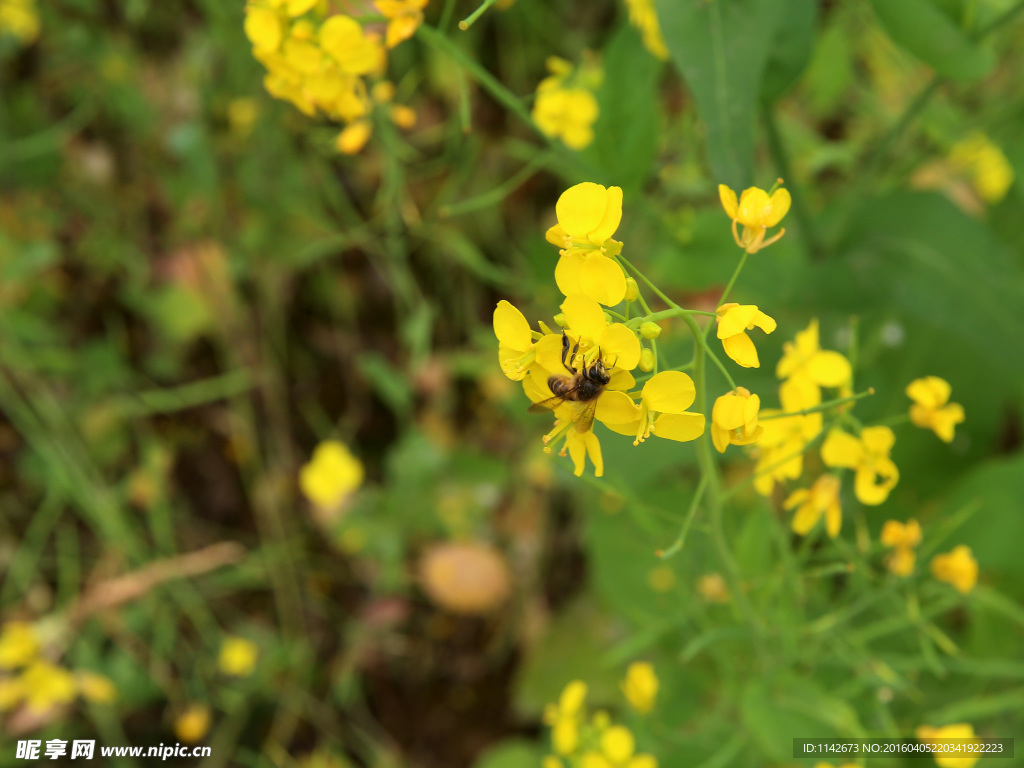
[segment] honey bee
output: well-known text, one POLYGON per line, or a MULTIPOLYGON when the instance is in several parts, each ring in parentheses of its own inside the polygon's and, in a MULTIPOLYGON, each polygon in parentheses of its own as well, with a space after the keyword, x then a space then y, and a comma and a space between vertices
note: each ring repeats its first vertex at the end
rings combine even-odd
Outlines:
POLYGON ((584 359, 578 371, 573 367, 579 347, 579 343, 572 347, 571 354, 569 337, 562 331, 562 364, 571 375, 551 375, 546 383, 555 396, 531 405, 529 410, 533 412, 547 409, 552 410, 564 402, 575 402, 584 404, 574 422, 577 431, 583 433, 589 431, 593 424, 598 399, 609 382, 611 377, 603 362, 600 351, 596 360, 588 366, 584 359))

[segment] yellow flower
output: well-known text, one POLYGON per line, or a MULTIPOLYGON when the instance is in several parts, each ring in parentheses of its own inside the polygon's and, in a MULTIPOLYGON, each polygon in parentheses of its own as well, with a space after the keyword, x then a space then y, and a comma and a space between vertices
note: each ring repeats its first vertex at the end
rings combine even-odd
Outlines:
POLYGON ((806 329, 796 334, 794 342, 785 342, 783 349, 783 356, 777 365, 776 374, 778 378, 790 380, 807 391, 802 408, 812 407, 820 403, 820 392, 817 387, 837 388, 847 384, 851 379, 852 371, 849 361, 839 352, 820 350, 818 322, 815 318, 806 329), (810 395, 813 389, 814 398, 810 395))
POLYGON ((681 442, 692 441, 704 433, 705 419, 703 414, 691 413, 686 410, 695 400, 695 388, 692 380, 687 374, 676 371, 666 371, 655 375, 645 383, 641 391, 641 403, 638 407, 630 396, 621 391, 605 391, 599 400, 595 417, 614 431, 626 435, 635 435, 634 445, 638 445, 651 435, 681 442))
POLYGON ((77 685, 74 677, 69 671, 38 659, 25 669, 21 676, 25 702, 30 710, 43 711, 55 706, 61 706, 72 702, 77 694, 77 685))
POLYGON ((86 671, 75 673, 78 689, 86 700, 99 704, 109 704, 115 701, 117 697, 117 690, 113 682, 108 678, 102 675, 86 671))
POLYGON ((557 224, 547 231, 546 240, 562 248, 554 276, 559 288, 565 296, 582 293, 607 306, 614 306, 622 301, 626 293, 626 279, 621 267, 608 255, 617 255, 621 250, 621 243, 611 239, 621 221, 622 213, 622 190, 618 187, 606 187, 585 181, 565 191, 556 203, 557 224))
POLYGON ((618 725, 610 727, 603 732, 600 740, 601 750, 608 759, 614 764, 623 764, 630 760, 635 751, 635 740, 633 735, 625 726, 618 725))
POLYGON ((572 64, 556 57, 550 57, 546 64, 551 75, 540 82, 537 88, 532 117, 540 131, 550 138, 559 138, 570 149, 580 150, 592 143, 594 136, 592 127, 599 114, 598 102, 588 85, 594 84, 601 78, 594 65, 584 64, 579 75, 570 81, 572 74, 572 64))
POLYGON ((855 493, 861 504, 876 505, 883 503, 899 479, 898 469, 889 456, 896 437, 889 427, 879 426, 863 428, 859 439, 838 429, 831 430, 822 447, 821 456, 827 466, 855 469, 855 493))
POLYGON ((835 538, 841 530, 842 514, 839 494, 841 482, 838 476, 831 474, 824 474, 817 479, 810 489, 797 489, 787 498, 784 505, 786 509, 798 508, 792 522, 792 530, 801 536, 809 533, 824 515, 826 523, 826 531, 831 538, 835 538))
MULTIPOLYGON (((920 726, 915 730, 915 735, 920 742, 928 743, 937 739, 974 739, 975 735, 973 726, 967 723, 957 723, 940 727, 920 726)), ((945 754, 935 753, 935 763, 942 768, 971 768, 981 758, 971 755, 958 755, 954 752, 945 754)))
POLYGON ((696 589, 701 596, 706 602, 717 603, 728 603, 730 599, 728 587, 723 576, 716 572, 701 575, 696 584, 696 589))
POLYGON ((966 594, 972 590, 977 582, 978 572, 978 564, 969 547, 965 545, 959 545, 950 552, 937 555, 931 560, 931 568, 932 574, 937 580, 952 584, 961 594, 966 594))
POLYGON ((557 754, 565 756, 573 754, 579 746, 579 727, 584 716, 583 707, 587 692, 587 686, 583 681, 575 680, 567 684, 560 696, 557 704, 549 704, 545 709, 543 721, 551 727, 553 749, 557 754))
POLYGON ((318 38, 319 45, 324 52, 331 56, 343 73, 351 75, 363 75, 368 74, 379 68, 382 60, 383 54, 378 40, 366 34, 357 20, 345 15, 339 14, 329 17, 320 27, 318 38))
POLYGON ((882 545, 894 549, 887 561, 887 566, 890 572, 898 576, 909 576, 913 571, 916 558, 914 549, 920 542, 922 538, 921 526, 914 518, 904 523, 894 520, 887 520, 882 529, 880 539, 882 545))
POLYGON ((975 132, 953 146, 950 155, 951 163, 971 175, 973 185, 979 196, 988 203, 993 204, 1000 202, 1006 195, 1014 181, 1015 175, 1013 167, 1000 148, 981 132, 975 132))
POLYGON ((911 421, 917 426, 931 429, 945 442, 950 443, 954 436, 955 425, 965 421, 964 407, 957 403, 948 403, 952 388, 945 380, 934 376, 929 376, 912 381, 906 388, 906 394, 915 402, 910 408, 911 421))
MULTIPOLYGON (((621 374, 634 370, 640 362, 641 344, 635 333, 622 323, 609 323, 597 301, 591 297, 583 294, 574 294, 566 297, 561 306, 565 321, 565 332, 574 347, 578 342, 577 369, 584 359, 591 364, 600 354, 606 368, 614 375, 609 387, 613 389, 624 388, 616 386, 615 371, 621 374)), ((567 373, 561 362, 561 338, 553 334, 540 340, 537 344, 537 362, 551 373, 567 373)))
POLYGON ((783 411, 767 410, 762 413, 761 425, 764 430, 757 444, 758 456, 754 477, 755 490, 763 496, 771 495, 776 482, 797 479, 803 472, 803 454, 806 446, 822 432, 823 417, 820 412, 793 416, 776 416, 781 413, 791 413, 800 411, 817 404, 820 399, 817 387, 812 385, 811 392, 803 388, 783 385, 778 389, 783 411), (774 418, 766 419, 770 414, 774 418))
POLYGON ((299 484, 303 493, 314 505, 326 509, 332 509, 339 506, 354 491, 363 483, 364 470, 361 462, 353 456, 345 445, 337 441, 329 440, 319 444, 315 450, 311 460, 300 469, 299 484))
POLYGON ((732 230, 737 245, 751 254, 755 253, 779 240, 785 233, 785 229, 781 229, 777 234, 766 240, 767 229, 776 225, 781 221, 790 208, 791 200, 788 190, 780 187, 771 196, 765 191, 759 188, 747 188, 742 194, 738 202, 736 193, 726 185, 720 183, 719 190, 721 202, 727 214, 732 220, 732 230), (737 224, 743 224, 742 238, 737 231, 737 224))
POLYGON ((388 19, 385 41, 387 48, 394 48, 400 43, 412 37, 423 20, 423 11, 429 0, 378 0, 374 3, 378 11, 388 19))
POLYGON ((14 36, 23 46, 31 43, 38 37, 40 26, 38 14, 35 5, 35 0, 0 0, 0 37, 6 32, 14 36))
POLYGON ((0 678, 0 713, 11 711, 19 705, 25 695, 25 688, 20 676, 16 677, 12 677, 0 678))
POLYGON ((552 755, 548 755, 543 758, 542 764, 542 768, 564 768, 564 765, 560 759, 552 755))
POLYGON ((210 727, 211 717, 210 709, 206 706, 201 704, 191 704, 175 721, 174 726, 175 734, 180 741, 188 743, 195 743, 202 739, 207 733, 210 727))
POLYGON ((757 305, 740 305, 736 303, 727 303, 717 308, 718 322, 717 336, 723 343, 724 350, 729 357, 742 367, 753 368, 759 367, 759 359, 754 344, 745 331, 759 327, 768 335, 776 329, 776 321, 758 309, 757 305))
POLYGON ((12 621, 4 624, 0 635, 0 669, 14 669, 22 667, 28 664, 38 656, 41 646, 37 635, 32 625, 27 622, 17 621, 12 621))
POLYGON ((758 415, 761 399, 756 395, 752 395, 746 388, 738 387, 734 392, 730 392, 716 399, 712 412, 711 437, 718 452, 724 452, 729 445, 747 445, 755 442, 762 436, 763 428, 758 423, 758 415))
MULTIPOLYGON (((499 342, 498 356, 502 371, 512 381, 521 381, 526 377, 537 356, 537 346, 534 342, 529 324, 523 315, 516 307, 506 300, 500 300, 493 314, 493 330, 499 342)), ((557 339, 560 349, 560 337, 553 335, 557 339)))
POLYGON ((248 677, 255 668, 259 653, 257 646, 252 642, 246 639, 238 637, 227 637, 222 643, 219 655, 218 666, 221 672, 228 675, 239 677, 248 677))
POLYGON ((622 690, 627 700, 634 709, 641 714, 647 714, 653 709, 659 688, 659 681, 656 675, 652 664, 645 662, 634 662, 629 667, 625 678, 621 685, 622 690))
POLYGON ((630 23, 641 31, 644 46, 651 54, 662 60, 667 60, 669 56, 660 26, 653 0, 625 0, 628 9, 630 23))

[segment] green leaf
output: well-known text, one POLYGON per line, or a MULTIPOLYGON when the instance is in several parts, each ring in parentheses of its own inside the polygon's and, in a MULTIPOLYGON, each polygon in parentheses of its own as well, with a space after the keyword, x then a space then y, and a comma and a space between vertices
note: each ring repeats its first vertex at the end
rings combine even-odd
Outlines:
POLYGON ((658 0, 658 14, 672 59, 695 97, 700 114, 706 126, 710 165, 715 181, 740 189, 750 185, 753 179, 756 114, 760 88, 776 31, 789 2, 782 0, 658 0))
POLYGON ((766 103, 770 103, 778 99, 787 92, 808 65, 813 52, 820 6, 816 0, 788 0, 786 11, 787 23, 779 26, 770 51, 761 88, 761 99, 766 103))
POLYGON ((523 740, 510 740, 501 743, 485 752, 474 764, 473 768, 537 768, 541 760, 541 755, 534 743, 523 740))
POLYGON ((588 151, 614 184, 622 187, 627 195, 632 191, 638 191, 652 174, 659 147, 659 110, 658 83, 663 64, 643 48, 639 34, 630 25, 623 25, 614 35, 604 52, 604 79, 598 93, 600 115, 595 127, 595 141, 588 151))
POLYGON ((893 40, 934 69, 939 74, 953 79, 964 80, 976 79, 988 74, 995 62, 995 58, 991 51, 978 45, 941 9, 931 0, 870 0, 880 21, 893 40))

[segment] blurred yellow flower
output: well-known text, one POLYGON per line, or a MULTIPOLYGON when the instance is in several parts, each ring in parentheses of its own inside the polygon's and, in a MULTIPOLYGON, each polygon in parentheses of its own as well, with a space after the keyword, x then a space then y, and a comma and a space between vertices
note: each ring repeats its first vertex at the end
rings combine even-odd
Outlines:
POLYGON ((34 0, 0 0, 0 36, 6 33, 13 35, 23 45, 27 45, 33 42, 39 35, 40 23, 34 0))
POLYGON ((247 677, 254 671, 259 654, 259 650, 255 643, 241 637, 228 637, 223 640, 219 653, 218 666, 221 672, 228 675, 239 677, 247 677))
POLYGON ((37 657, 41 647, 39 639, 32 625, 27 622, 17 621, 5 622, 0 633, 0 669, 14 669, 25 666, 37 657))
POLYGON ((822 459, 827 466, 835 468, 847 468, 855 470, 855 495, 862 504, 875 505, 883 503, 899 479, 899 470, 889 456, 895 440, 894 433, 888 426, 864 427, 859 438, 853 436, 839 429, 833 429, 826 438, 821 450, 822 459))
POLYGON ((628 11, 630 23, 640 30, 644 46, 653 56, 665 61, 669 56, 660 26, 659 20, 655 9, 653 0, 625 0, 628 11))
POLYGON ((573 755, 579 745, 579 728, 583 713, 583 707, 588 688, 583 681, 573 680, 564 688, 557 703, 547 705, 544 712, 544 722, 552 728, 552 743, 554 752, 563 756, 573 755))
POLYGON ((627 700, 634 709, 641 714, 647 714, 653 709, 659 688, 659 681, 652 664, 648 662, 633 662, 627 670, 626 676, 621 685, 622 690, 627 700))
POLYGON ((377 9, 388 21, 385 39, 385 44, 389 49, 412 37, 423 20, 423 10, 430 0, 376 0, 375 5, 377 9))
POLYGON ((913 381, 906 387, 906 393, 914 402, 910 408, 911 421, 918 427, 931 429, 945 442, 950 443, 954 437, 955 425, 963 422, 965 418, 964 409, 960 404, 948 402, 951 394, 951 387, 943 378, 928 376, 913 381))
POLYGON ((965 545, 958 545, 951 552, 937 555, 931 560, 931 572, 936 579, 950 584, 963 594, 969 593, 974 587, 977 581, 979 568, 970 548, 965 545))
POLYGON ((833 539, 840 533, 842 522, 842 513, 839 494, 841 486, 840 478, 833 474, 824 474, 813 483, 810 489, 799 489, 790 494, 783 506, 788 510, 796 508, 796 513, 792 521, 792 530, 799 535, 807 535, 824 515, 828 535, 833 539))
POLYGON ((607 188, 599 184, 586 182, 576 185, 562 193, 556 204, 557 223, 546 232, 547 241, 560 247, 560 258, 555 270, 555 278, 560 291, 567 296, 582 293, 607 306, 614 306, 622 301, 626 293, 626 279, 621 267, 610 257, 619 254, 622 244, 612 238, 622 218, 622 189, 614 186, 607 188))
POLYGON ((776 329, 776 321, 753 305, 740 305, 736 303, 726 303, 718 308, 716 321, 718 325, 717 336, 723 343, 723 347, 727 355, 742 367, 753 368, 760 367, 756 347, 745 331, 759 327, 768 335, 776 329))
MULTIPOLYGON (((537 356, 537 346, 534 342, 530 325, 523 315, 516 307, 506 300, 500 300, 493 313, 493 329, 499 343, 498 356, 500 365, 505 376, 514 381, 521 381, 526 377, 537 356)), ((562 342, 558 339, 559 347, 562 342)))
POLYGON ((748 253, 753 254, 779 240, 786 233, 784 228, 770 238, 765 240, 768 228, 773 227, 782 220, 790 208, 791 198, 787 189, 779 187, 772 195, 758 187, 745 189, 737 202, 737 194, 725 184, 719 184, 720 199, 726 213, 732 220, 732 228, 735 242, 748 253), (737 224, 743 224, 742 237, 737 231, 737 224))
POLYGON ((916 559, 914 548, 921 542, 922 532, 919 523, 913 518, 904 523, 894 520, 888 520, 883 526, 880 537, 880 541, 883 546, 893 548, 893 551, 887 560, 887 566, 890 572, 898 576, 909 576, 913 571, 916 559))
MULTIPOLYGON (((925 743, 938 739, 958 739, 970 740, 975 738, 973 726, 967 723, 957 723, 940 727, 920 726, 915 731, 916 738, 925 743)), ((981 758, 973 755, 958 755, 954 753, 943 754, 935 753, 935 762, 941 768, 971 768, 981 758)))
POLYGON ((765 496, 771 495, 776 482, 796 479, 802 474, 804 449, 822 432, 823 417, 820 412, 782 417, 778 414, 797 412, 817 404, 820 400, 819 389, 814 385, 808 390, 802 387, 787 386, 787 382, 778 388, 782 410, 767 410, 762 412, 762 419, 760 423, 764 430, 757 444, 758 458, 754 474, 754 486, 758 493, 765 496))
POLYGON ((299 476, 300 489, 310 502, 319 507, 326 509, 332 509, 342 504, 349 495, 361 486, 364 478, 363 464, 340 441, 328 440, 319 444, 315 450, 311 460, 301 468, 299 476))
POLYGON ((96 673, 85 671, 80 671, 75 674, 78 689, 86 700, 99 704, 111 704, 117 699, 117 689, 113 682, 105 676, 96 673))
POLYGON ((820 349, 818 320, 814 318, 805 330, 797 333, 793 342, 786 342, 783 346, 783 355, 776 367, 776 377, 793 382, 794 388, 798 387, 804 390, 800 410, 818 405, 821 401, 819 387, 837 388, 846 385, 851 379, 852 369, 848 360, 838 352, 820 349))
POLYGON ((747 445, 755 442, 762 436, 763 428, 758 423, 760 400, 759 396, 751 394, 746 388, 737 387, 735 391, 728 393, 717 398, 713 407, 711 430, 712 441, 719 452, 724 452, 729 445, 747 445))
POLYGON ((730 599, 728 588, 724 578, 720 573, 712 572, 701 576, 697 581, 696 586, 696 590, 706 602, 717 603, 728 603, 730 599))
POLYGON ((210 708, 202 704, 190 704, 181 715, 176 718, 174 725, 175 734, 180 741, 188 743, 195 743, 202 739, 209 730, 211 719, 210 708))
POLYGON ((616 725, 608 728, 602 733, 600 741, 602 753, 615 765, 623 764, 630 760, 635 751, 635 739, 631 731, 623 726, 616 725))
POLYGON ((1015 175, 1013 167, 1001 149, 984 134, 980 132, 975 132, 953 146, 950 153, 950 159, 953 165, 970 175, 972 183, 979 197, 989 204, 998 203, 1004 198, 1015 180, 1015 175))
POLYGON ((540 82, 537 88, 532 114, 533 120, 544 135, 553 138, 558 138, 571 149, 580 150, 592 143, 594 136, 592 127, 599 114, 598 102, 588 85, 600 79, 595 67, 585 65, 579 76, 572 78, 572 67, 567 61, 551 56, 546 63, 551 75, 540 82))
POLYGON ((42 711, 54 706, 60 706, 70 703, 75 699, 78 690, 74 676, 66 670, 42 660, 37 660, 25 669, 21 676, 25 702, 30 710, 42 711))
POLYGON ((24 685, 19 675, 18 677, 10 677, 0 678, 0 713, 6 712, 11 710, 18 706, 25 694, 24 685))

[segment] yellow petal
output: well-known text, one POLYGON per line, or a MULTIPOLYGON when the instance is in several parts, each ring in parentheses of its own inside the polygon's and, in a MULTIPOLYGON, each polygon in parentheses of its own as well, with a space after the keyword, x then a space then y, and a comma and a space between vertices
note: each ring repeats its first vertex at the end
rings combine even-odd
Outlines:
POLYGON ((573 333, 592 343, 596 343, 607 326, 606 320, 603 311, 596 300, 583 294, 570 294, 560 306, 569 326, 573 333))
POLYGON ((263 51, 274 51, 278 49, 283 37, 283 26, 279 16, 270 9, 255 7, 249 7, 246 12, 244 25, 245 33, 256 49, 263 51))
POLYGON ((589 457, 595 468, 595 477, 603 477, 603 460, 599 440, 591 430, 585 433, 570 431, 567 440, 568 452, 574 464, 574 472, 575 476, 581 476, 585 467, 585 457, 589 457))
POLYGON ((695 385, 690 376, 680 371, 666 371, 657 374, 647 381, 642 390, 642 399, 650 410, 658 413, 681 414, 695 401, 695 385))
POLYGON ((607 257, 596 253, 584 255, 580 271, 580 278, 581 292, 593 298, 605 306, 614 306, 618 304, 624 299, 626 291, 626 281, 624 273, 618 263, 607 257))
POLYGON ((598 400, 595 417, 606 424, 615 424, 622 425, 636 422, 639 418, 641 410, 625 392, 605 390, 598 400))
POLYGON ((653 433, 658 437, 681 442, 687 442, 697 439, 704 433, 705 425, 705 417, 702 413, 665 413, 658 417, 655 422, 653 433))
POLYGON ((912 381, 907 387, 906 392, 907 396, 922 406, 933 409, 938 409, 947 403, 951 394, 951 386, 943 379, 933 376, 929 376, 912 381))
POLYGON ((548 242, 561 248, 565 247, 565 241, 567 234, 564 229, 560 224, 555 224, 546 231, 545 238, 548 242))
POLYGON ((818 384, 825 387, 838 387, 850 381, 852 370, 849 361, 840 353, 832 351, 819 351, 811 357, 807 364, 808 375, 818 384))
POLYGON ((631 391, 635 386, 635 379, 629 371, 616 368, 607 386, 607 390, 631 391))
POLYGON ((563 367, 561 359, 562 353, 562 334, 547 334, 535 343, 537 364, 544 369, 545 378, 551 374, 568 375, 568 371, 563 367))
POLYGON ((731 430, 743 427, 745 420, 744 410, 746 405, 746 398, 731 393, 718 397, 713 407, 712 416, 713 423, 724 430, 731 430))
POLYGON ((499 341, 512 349, 526 351, 532 343, 532 338, 529 325, 523 314, 507 300, 501 300, 494 311, 493 316, 493 326, 495 334, 499 341))
POLYGON ((575 185, 561 194, 556 204, 556 215, 559 223, 574 240, 589 240, 589 235, 602 225, 608 205, 608 189, 590 181, 575 185))
POLYGON ((620 187, 612 186, 607 189, 605 205, 602 218, 597 226, 588 235, 589 240, 596 245, 601 245, 613 235, 621 222, 623 193, 620 187))
MULTIPOLYGON (((717 338, 722 339, 744 332, 751 324, 759 309, 754 305, 734 305, 724 312, 718 321, 717 338)), ((722 307, 717 311, 722 312, 722 307)))
POLYGON ((954 437, 955 425, 963 422, 965 418, 964 409, 959 403, 952 403, 934 413, 932 427, 936 434, 945 442, 950 443, 954 437))
POLYGON ((865 447, 870 453, 888 455, 895 441, 895 434, 891 428, 884 426, 877 426, 875 427, 866 427, 861 432, 861 439, 865 447))
POLYGON ((772 227, 778 224, 784 217, 790 208, 791 204, 791 196, 788 190, 784 188, 779 188, 771 197, 770 201, 771 211, 765 218, 764 224, 768 227, 772 227))
POLYGON ((730 444, 730 434, 729 430, 724 429, 719 426, 712 419, 711 430, 711 435, 714 446, 722 454, 730 444))
POLYGON ((826 526, 826 531, 831 538, 836 538, 841 529, 842 521, 842 510, 838 499, 830 503, 825 510, 826 526))
MULTIPOLYGON (((634 370, 639 363, 642 351, 642 347, 634 332, 621 323, 615 323, 604 327, 597 340, 604 361, 607 366, 629 371, 634 370)), ((604 320, 602 312, 602 324, 604 320)))
POLYGON ((798 509, 792 520, 791 527, 794 532, 800 535, 807 535, 814 528, 821 516, 821 511, 812 504, 808 503, 803 503, 798 509))
POLYGON ((887 498, 891 489, 892 485, 884 481, 878 483, 879 477, 871 467, 861 467, 856 471, 854 488, 856 497, 861 503, 874 506, 883 503, 887 498))
POLYGON ((718 188, 721 202, 726 213, 732 219, 737 219, 738 207, 737 196, 734 190, 721 183, 718 188))
POLYGON ((758 327, 767 334, 771 333, 776 329, 777 325, 776 321, 765 313, 757 309, 751 325, 758 327))
POLYGON ((575 294, 585 294, 582 278, 583 265, 586 257, 583 253, 577 250, 568 251, 560 257, 556 265, 554 274, 556 283, 563 295, 568 296, 575 294))
POLYGON ((833 467, 856 468, 864 461, 864 450, 860 441, 853 436, 835 428, 830 432, 821 448, 822 459, 827 466, 833 467))
POLYGON ((287 14, 292 17, 297 17, 303 15, 314 7, 319 0, 289 0, 286 7, 287 14))
POLYGON ((744 190, 740 198, 737 220, 746 226, 757 227, 767 226, 765 222, 765 216, 771 205, 770 199, 765 191, 757 187, 744 190))
POLYGON ((753 342, 746 333, 741 332, 723 339, 723 347, 727 355, 740 366, 748 368, 759 368, 759 360, 756 348, 753 342))

